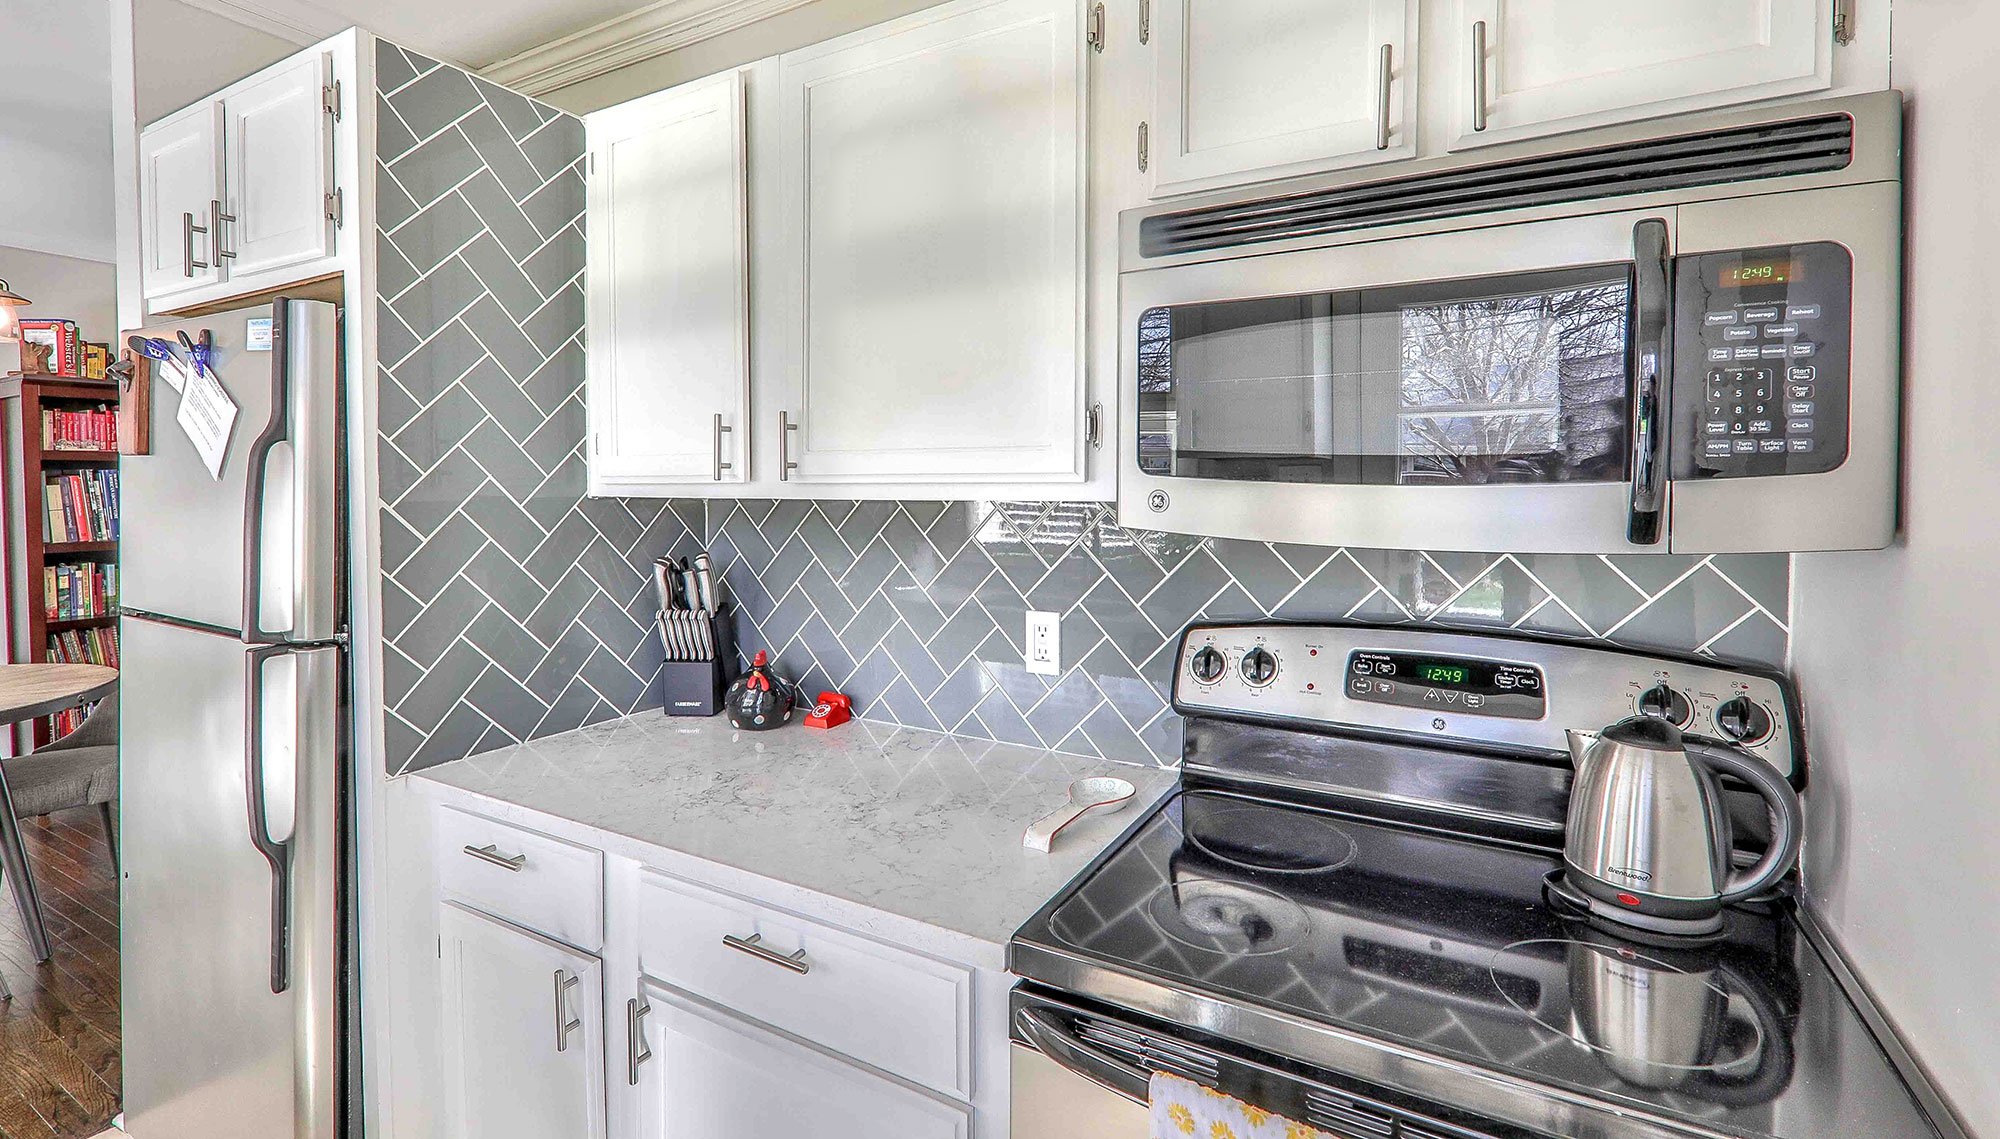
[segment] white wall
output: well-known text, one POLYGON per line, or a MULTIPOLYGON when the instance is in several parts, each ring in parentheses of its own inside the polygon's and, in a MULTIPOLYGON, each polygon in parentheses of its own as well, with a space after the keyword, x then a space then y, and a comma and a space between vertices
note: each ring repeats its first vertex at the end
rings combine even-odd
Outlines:
POLYGON ((108 15, 102 0, 0 0, 0 117, 0 246, 30 249, 109 262, 114 258, 109 69, 95 67, 107 35, 108 15))
MULTIPOLYGON (((113 264, 59 256, 28 250, 0 247, 0 279, 6 280, 12 290, 33 302, 17 311, 26 319, 67 318, 77 320, 84 340, 112 343, 117 335, 113 264)), ((0 373, 15 371, 19 366, 18 343, 0 343, 0 373)))
POLYGON ((1813 555, 1795 558, 1793 644, 1795 672, 1806 699, 1812 762, 1807 880, 1831 926, 1910 1044, 1976 1132, 2000 1137, 2000 907, 2000 732, 1994 713, 2000 702, 2000 511, 2000 208, 1993 196, 1999 183, 2000 5, 1988 0, 1924 0, 1895 7, 1893 82, 1908 95, 1906 156, 1905 441, 1904 539, 1881 553, 1813 555))
POLYGON ((137 116, 142 127, 296 51, 300 45, 173 0, 132 0, 137 116))

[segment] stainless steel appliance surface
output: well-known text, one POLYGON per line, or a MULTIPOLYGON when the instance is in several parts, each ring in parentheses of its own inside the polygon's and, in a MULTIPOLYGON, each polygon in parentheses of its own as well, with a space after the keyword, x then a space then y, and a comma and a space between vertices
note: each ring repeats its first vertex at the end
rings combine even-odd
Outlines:
MULTIPOLYGON (((1168 1071, 1341 1137, 1674 1137, 1965 1136, 1814 922, 1796 875, 1728 910, 1709 936, 1673 936, 1629 929, 1567 904, 1547 887, 1560 881, 1572 778, 1566 731, 1635 715, 1682 716, 1720 747, 1744 699, 1771 713, 1772 734, 1744 752, 1789 788, 1807 776, 1789 682, 1758 671, 1576 644, 1403 628, 1262 624, 1190 627, 1176 657, 1175 704, 1187 718, 1182 786, 1019 931, 1010 946, 1016 1139, 1120 1139, 1144 1135, 1149 1076, 1168 1071)), ((1751 865, 1773 847, 1763 797, 1718 783, 1739 840, 1731 861, 1751 865)))
POLYGON ((332 304, 281 300, 144 330, 174 346, 209 335, 211 371, 239 408, 219 474, 213 474, 175 425, 176 397, 155 367, 153 452, 123 458, 121 823, 122 839, 121 947, 125 1132, 136 1138, 329 1139, 345 1132, 343 1082, 352 1058, 344 1035, 345 813, 346 610, 339 312, 332 304))
MULTIPOLYGON (((1798 794, 1773 767, 1735 747, 1684 736, 1677 725, 1688 720, 1688 702, 1670 700, 1654 714, 1638 713, 1598 733, 1568 731, 1574 772, 1566 827, 1565 882, 1574 900, 1606 920, 1656 932, 1701 935, 1721 929, 1724 905, 1752 897, 1776 884, 1796 863, 1805 824, 1798 794), (1730 775, 1765 800, 1774 827, 1771 839, 1756 863, 1741 872, 1731 866, 1732 833, 1721 778, 1730 775)), ((1733 725, 1745 738, 1760 738, 1770 730, 1763 722, 1733 725)))
POLYGON ((1159 204, 1121 215, 1121 524, 1139 528, 1312 544, 1518 552, 1751 552, 1885 547, 1895 533, 1900 391, 1901 94, 1892 93, 1674 117, 1370 170, 1314 177, 1159 204))

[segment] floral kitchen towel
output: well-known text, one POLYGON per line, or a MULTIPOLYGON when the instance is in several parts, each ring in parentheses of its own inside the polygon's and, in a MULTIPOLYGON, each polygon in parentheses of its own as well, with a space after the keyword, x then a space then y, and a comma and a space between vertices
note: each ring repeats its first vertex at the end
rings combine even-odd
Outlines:
POLYGON ((1164 1072, 1155 1072, 1149 1080, 1150 1139, 1335 1139, 1326 1132, 1284 1118, 1198 1084, 1164 1072))

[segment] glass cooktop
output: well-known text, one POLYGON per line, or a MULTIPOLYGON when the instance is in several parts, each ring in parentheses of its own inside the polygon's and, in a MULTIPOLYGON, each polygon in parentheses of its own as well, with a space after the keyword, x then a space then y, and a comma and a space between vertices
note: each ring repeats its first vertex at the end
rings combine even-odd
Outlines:
POLYGON ((1560 868, 1560 856, 1211 791, 1189 791, 1171 799, 1100 866, 1039 914, 1016 937, 1015 970, 1036 981, 1034 946, 1224 1002, 1299 1017, 1598 1099, 1622 1101, 1717 1133, 1748 1136, 1927 1135, 1932 1131, 1825 962, 1804 938, 1786 902, 1765 913, 1733 911, 1724 937, 1706 946, 1666 947, 1624 939, 1553 910, 1542 895, 1544 876, 1560 868))

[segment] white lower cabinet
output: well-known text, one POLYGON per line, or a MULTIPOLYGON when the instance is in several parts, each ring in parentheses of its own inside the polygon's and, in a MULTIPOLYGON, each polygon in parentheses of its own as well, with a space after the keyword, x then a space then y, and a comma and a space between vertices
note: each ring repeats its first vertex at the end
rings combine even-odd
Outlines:
POLYGON ((447 901, 439 907, 439 949, 443 995, 442 1033, 446 1134, 452 1139, 602 1139, 606 1134, 602 973, 598 959, 539 935, 447 901))
POLYGON ((685 1139, 726 1136, 735 1139, 878 1139, 967 1139, 970 1110, 837 1058, 807 1044, 695 1002, 654 983, 644 983, 640 991, 642 1057, 636 1067, 637 1139, 685 1139))

